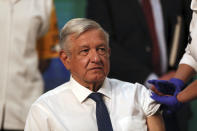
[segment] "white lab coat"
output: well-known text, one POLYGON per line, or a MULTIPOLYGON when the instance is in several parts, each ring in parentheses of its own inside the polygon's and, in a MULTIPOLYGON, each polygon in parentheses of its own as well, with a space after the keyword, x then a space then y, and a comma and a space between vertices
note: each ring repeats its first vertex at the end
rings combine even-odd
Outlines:
POLYGON ((0 126, 4 121, 3 125, 5 129, 24 129, 25 121, 30 107, 37 97, 41 96, 43 89, 43 84, 41 76, 38 69, 38 61, 36 49, 36 41, 38 37, 42 35, 47 31, 49 23, 49 19, 52 7, 52 0, 0 0, 0 50, 0 126))
POLYGON ((190 25, 190 33, 191 39, 188 44, 186 48, 186 51, 182 58, 180 62, 180 64, 185 64, 190 65, 197 73, 197 0, 192 0, 191 7, 192 11, 193 9, 193 14, 192 19, 190 25))

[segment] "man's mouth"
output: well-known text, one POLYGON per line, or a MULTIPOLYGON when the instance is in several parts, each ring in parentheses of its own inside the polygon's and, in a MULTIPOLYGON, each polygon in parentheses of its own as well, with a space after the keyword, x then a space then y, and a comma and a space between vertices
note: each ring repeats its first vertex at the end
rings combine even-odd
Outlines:
POLYGON ((102 67, 93 67, 88 70, 102 70, 104 68, 102 67))

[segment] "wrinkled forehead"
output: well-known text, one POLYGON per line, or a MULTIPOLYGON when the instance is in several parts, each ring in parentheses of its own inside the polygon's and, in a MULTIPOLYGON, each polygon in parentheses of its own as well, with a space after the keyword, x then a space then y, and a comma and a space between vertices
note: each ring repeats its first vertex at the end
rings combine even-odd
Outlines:
POLYGON ((97 43, 96 47, 97 46, 104 46, 109 47, 107 35, 106 37, 105 32, 100 29, 90 29, 92 30, 88 30, 79 34, 75 33, 72 34, 68 37, 69 41, 70 45, 71 43, 71 48, 73 45, 77 46, 75 45, 84 46, 90 46, 90 44, 97 43))

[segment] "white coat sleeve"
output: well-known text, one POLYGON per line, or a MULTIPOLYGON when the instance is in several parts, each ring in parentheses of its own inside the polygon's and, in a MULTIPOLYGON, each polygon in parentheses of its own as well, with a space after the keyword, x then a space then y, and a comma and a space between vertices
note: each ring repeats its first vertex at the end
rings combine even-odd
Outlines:
POLYGON ((190 39, 185 51, 185 53, 182 58, 180 62, 180 64, 186 64, 190 66, 197 72, 197 0, 192 0, 191 7, 191 8, 193 11, 192 22, 191 20, 190 27, 190 39))
POLYGON ((36 10, 40 10, 41 13, 42 11, 41 15, 40 20, 41 18, 41 23, 40 28, 38 32, 38 36, 40 37, 42 36, 48 31, 50 23, 50 19, 52 11, 52 8, 54 8, 53 5, 54 7, 53 2, 53 0, 35 0, 39 3, 35 6, 36 10))

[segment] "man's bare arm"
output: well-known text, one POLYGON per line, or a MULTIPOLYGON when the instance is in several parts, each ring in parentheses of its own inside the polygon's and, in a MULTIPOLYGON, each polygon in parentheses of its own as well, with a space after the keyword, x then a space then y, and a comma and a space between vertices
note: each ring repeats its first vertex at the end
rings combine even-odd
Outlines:
POLYGON ((147 123, 148 131, 165 131, 165 128, 163 120, 161 113, 159 113, 159 112, 151 116, 147 117, 147 123))

